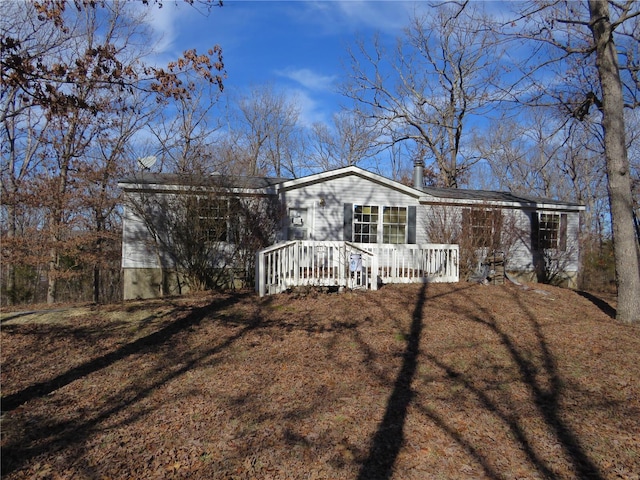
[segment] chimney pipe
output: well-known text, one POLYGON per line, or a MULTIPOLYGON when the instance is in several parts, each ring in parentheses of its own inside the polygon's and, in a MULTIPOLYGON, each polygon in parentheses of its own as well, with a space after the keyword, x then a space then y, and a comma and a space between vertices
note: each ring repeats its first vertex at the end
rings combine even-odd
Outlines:
POLYGON ((424 186, 424 168, 422 160, 417 160, 414 162, 413 183, 413 187, 419 190, 423 190, 424 186))

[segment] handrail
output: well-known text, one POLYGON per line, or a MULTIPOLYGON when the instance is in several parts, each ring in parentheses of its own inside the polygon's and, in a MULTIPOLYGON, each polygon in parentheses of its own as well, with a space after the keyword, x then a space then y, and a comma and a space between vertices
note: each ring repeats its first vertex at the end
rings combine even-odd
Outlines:
POLYGON ((273 251, 285 248, 291 245, 298 243, 300 241, 292 240, 290 241, 282 242, 272 245, 261 250, 261 252, 266 253, 270 253, 268 252, 273 251))
POLYGON ((374 255, 374 253, 358 245, 351 242, 343 242, 347 245, 355 250, 356 250, 362 253, 372 256, 374 255))
POLYGON ((378 283, 441 282, 457 282, 459 278, 459 245, 439 244, 398 245, 394 244, 357 244, 341 241, 310 241, 294 240, 273 245, 262 250, 256 254, 256 274, 255 287, 260 296, 281 292, 296 286, 329 286, 377 289, 378 283), (354 253, 362 254, 357 264, 349 264, 349 256, 354 253))

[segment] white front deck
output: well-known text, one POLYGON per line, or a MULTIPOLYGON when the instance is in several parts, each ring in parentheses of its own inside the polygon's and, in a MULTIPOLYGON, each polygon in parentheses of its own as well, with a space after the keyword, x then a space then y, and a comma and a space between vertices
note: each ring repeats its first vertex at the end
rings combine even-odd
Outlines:
POLYGON ((451 283, 459 282, 459 245, 437 244, 407 245, 375 244, 358 244, 340 241, 290 241, 271 246, 256 254, 256 290, 260 296, 282 292, 297 286, 342 287, 351 288, 369 288, 376 290, 379 284, 396 283, 445 282, 451 283))

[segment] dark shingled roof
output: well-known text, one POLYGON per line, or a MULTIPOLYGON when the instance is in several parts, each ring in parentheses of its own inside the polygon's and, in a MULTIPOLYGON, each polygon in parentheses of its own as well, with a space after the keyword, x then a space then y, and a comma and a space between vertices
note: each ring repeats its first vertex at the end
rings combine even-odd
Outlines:
POLYGON ((138 175, 121 179, 119 183, 137 185, 170 185, 193 186, 217 186, 227 188, 260 189, 271 187, 287 180, 286 178, 249 176, 237 176, 216 174, 206 175, 180 174, 169 174, 142 172, 138 175))
POLYGON ((580 206, 580 204, 569 202, 565 202, 552 199, 520 195, 509 192, 459 189, 430 187, 426 187, 422 190, 427 194, 439 198, 446 198, 460 200, 479 200, 528 204, 549 204, 564 205, 573 207, 580 206))
MULTIPOLYGON (((213 187, 247 189, 252 190, 267 189, 291 179, 276 177, 246 176, 239 176, 216 174, 204 175, 160 173, 141 172, 137 175, 122 179, 119 183, 135 186, 146 185, 208 186, 213 187)), ((571 207, 580 207, 580 204, 560 201, 552 199, 526 196, 508 192, 430 187, 426 187, 420 191, 426 194, 441 199, 517 203, 525 205, 550 204, 571 207)))

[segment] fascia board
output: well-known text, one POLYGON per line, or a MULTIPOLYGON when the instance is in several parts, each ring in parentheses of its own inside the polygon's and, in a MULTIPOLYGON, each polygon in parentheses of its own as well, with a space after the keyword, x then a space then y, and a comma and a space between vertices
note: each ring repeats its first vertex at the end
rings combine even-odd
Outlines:
POLYGON ((586 211, 585 205, 573 205, 549 203, 521 202, 510 202, 480 199, 456 199, 431 196, 423 196, 419 198, 420 205, 427 205, 431 204, 457 206, 491 206, 507 208, 520 209, 527 208, 539 210, 551 210, 574 211, 586 211))
POLYGON ((126 192, 142 192, 165 193, 202 193, 220 191, 218 192, 240 195, 246 195, 275 196, 277 193, 274 187, 254 189, 239 188, 235 187, 231 188, 217 187, 219 188, 205 186, 191 185, 152 184, 148 183, 118 183, 118 187, 122 189, 126 192))

